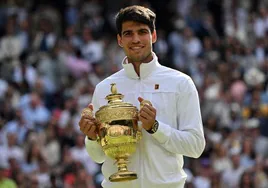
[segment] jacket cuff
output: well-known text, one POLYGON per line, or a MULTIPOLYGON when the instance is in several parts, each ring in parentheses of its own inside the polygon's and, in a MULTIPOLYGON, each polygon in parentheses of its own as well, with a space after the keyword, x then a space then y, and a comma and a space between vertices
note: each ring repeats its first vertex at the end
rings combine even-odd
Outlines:
POLYGON ((163 144, 167 142, 169 137, 171 136, 171 127, 169 125, 165 124, 162 122, 157 120, 159 124, 157 131, 153 134, 152 133, 153 138, 154 138, 161 144, 163 144))
POLYGON ((98 150, 102 148, 101 147, 99 143, 95 140, 90 140, 86 135, 85 140, 85 145, 87 150, 98 149, 98 150))

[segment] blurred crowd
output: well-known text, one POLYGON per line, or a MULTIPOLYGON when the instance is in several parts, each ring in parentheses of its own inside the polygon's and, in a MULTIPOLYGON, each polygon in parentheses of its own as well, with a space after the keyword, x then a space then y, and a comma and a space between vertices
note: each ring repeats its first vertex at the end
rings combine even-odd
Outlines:
POLYGON ((137 4, 149 7, 157 13, 157 29, 158 39, 154 49, 162 64, 184 72, 192 77, 199 91, 203 122, 207 145, 203 154, 198 160, 185 157, 185 170, 188 175, 186 188, 268 188, 268 0, 118 0, 114 1, 104 0, 39 0, 2 0, 0 6, 0 187, 41 188, 71 187, 82 188, 98 188, 102 179, 99 164, 94 163, 88 155, 84 146, 84 136, 80 132, 78 124, 81 111, 90 102, 96 84, 106 77, 121 69, 121 63, 124 53, 117 44, 114 22, 115 13, 121 8, 128 5, 137 4))

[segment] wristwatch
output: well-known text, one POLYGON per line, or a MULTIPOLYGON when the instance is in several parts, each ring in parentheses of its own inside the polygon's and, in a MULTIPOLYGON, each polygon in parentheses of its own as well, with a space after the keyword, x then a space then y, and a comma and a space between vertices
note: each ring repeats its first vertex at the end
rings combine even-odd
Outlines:
POLYGON ((153 125, 150 130, 147 130, 148 133, 153 134, 157 131, 159 126, 159 123, 156 119, 153 125))

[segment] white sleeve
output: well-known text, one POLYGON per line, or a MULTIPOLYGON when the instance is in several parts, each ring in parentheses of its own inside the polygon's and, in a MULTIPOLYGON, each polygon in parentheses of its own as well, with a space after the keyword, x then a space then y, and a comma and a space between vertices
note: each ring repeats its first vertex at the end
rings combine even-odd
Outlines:
POLYGON ((86 136, 85 139, 85 143, 86 149, 88 153, 92 160, 98 163, 103 163, 105 159, 105 155, 100 144, 96 141, 89 140, 86 136))
MULTIPOLYGON (((86 149, 89 155, 95 162, 100 163, 104 162, 105 158, 105 155, 100 144, 96 141, 89 140, 86 136, 85 140, 85 143, 86 149)), ((98 91, 97 87, 98 87, 97 85, 93 95, 92 102, 94 110, 95 113, 99 108, 100 106, 98 100, 98 91)))
POLYGON ((198 158, 202 153, 205 147, 205 141, 202 121, 198 94, 195 85, 191 79, 188 79, 188 84, 185 89, 185 92, 179 94, 177 101, 177 118, 178 126, 177 124, 178 129, 173 128, 173 127, 162 122, 159 122, 159 126, 157 132, 152 135, 164 148, 173 153, 184 155, 189 157, 198 158))

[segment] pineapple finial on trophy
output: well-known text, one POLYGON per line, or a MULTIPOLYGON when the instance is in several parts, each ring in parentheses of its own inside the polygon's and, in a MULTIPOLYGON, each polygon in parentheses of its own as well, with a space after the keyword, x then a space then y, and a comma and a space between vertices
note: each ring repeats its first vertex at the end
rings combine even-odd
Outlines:
POLYGON ((113 94, 117 94, 117 92, 116 83, 111 83, 111 93, 113 94))
POLYGON ((108 101, 108 103, 121 102, 122 102, 122 100, 124 96, 120 93, 117 92, 117 90, 116 83, 111 83, 110 86, 111 84, 110 92, 111 90, 111 94, 107 95, 106 98, 108 101))

